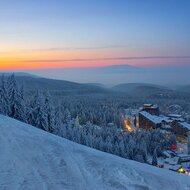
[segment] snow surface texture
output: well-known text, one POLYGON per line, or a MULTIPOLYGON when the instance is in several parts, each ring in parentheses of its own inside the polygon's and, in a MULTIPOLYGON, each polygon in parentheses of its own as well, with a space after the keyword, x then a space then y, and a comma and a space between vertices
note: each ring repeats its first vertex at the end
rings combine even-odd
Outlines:
POLYGON ((156 189, 173 190, 186 190, 190 189, 190 177, 170 171, 153 167, 148 165, 128 160, 109 154, 98 151, 69 141, 55 136, 15 120, 0 115, 0 189, 7 190, 11 189, 28 190, 41 190, 50 189, 61 190, 65 189, 70 190, 110 190, 114 189, 129 190, 152 190, 156 189))

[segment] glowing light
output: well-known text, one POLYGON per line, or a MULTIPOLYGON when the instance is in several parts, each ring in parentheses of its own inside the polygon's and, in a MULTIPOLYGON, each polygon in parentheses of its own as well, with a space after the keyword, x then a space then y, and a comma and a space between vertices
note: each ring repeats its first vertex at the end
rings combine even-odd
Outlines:
POLYGON ((179 168, 178 171, 180 173, 185 173, 185 170, 183 168, 179 168))
POLYGON ((127 120, 124 121, 125 129, 126 129, 130 132, 132 132, 134 129, 129 125, 129 121, 127 120))

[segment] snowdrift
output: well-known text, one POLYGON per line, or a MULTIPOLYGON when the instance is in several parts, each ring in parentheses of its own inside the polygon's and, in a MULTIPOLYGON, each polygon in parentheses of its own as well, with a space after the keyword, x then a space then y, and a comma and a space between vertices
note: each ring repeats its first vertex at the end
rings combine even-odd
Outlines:
POLYGON ((99 190, 114 189, 129 190, 133 189, 146 190, 162 189, 169 190, 186 190, 190 189, 190 179, 189 177, 166 170, 157 168, 144 164, 120 158, 116 156, 98 151, 69 141, 45 132, 28 125, 7 117, 0 115, 0 189, 29 190, 35 190, 52 189, 61 190, 65 189, 70 190, 99 190))

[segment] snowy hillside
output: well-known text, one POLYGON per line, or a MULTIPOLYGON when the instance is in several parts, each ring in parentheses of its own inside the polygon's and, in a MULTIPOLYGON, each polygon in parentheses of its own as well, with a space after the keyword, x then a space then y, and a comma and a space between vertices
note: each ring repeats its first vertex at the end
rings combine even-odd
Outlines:
POLYGON ((148 165, 127 160, 83 146, 55 136, 30 126, 9 118, 0 115, 0 189, 33 189, 37 190, 48 189, 54 189, 59 190, 66 189, 83 190, 88 189, 92 190, 111 189, 132 189, 152 190, 157 189, 186 190, 190 189, 190 177, 165 170, 156 168, 148 165))

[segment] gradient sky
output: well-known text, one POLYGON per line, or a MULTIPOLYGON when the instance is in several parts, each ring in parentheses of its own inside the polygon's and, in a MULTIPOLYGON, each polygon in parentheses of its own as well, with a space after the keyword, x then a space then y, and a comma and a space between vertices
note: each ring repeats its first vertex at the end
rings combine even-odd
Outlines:
POLYGON ((69 67, 92 67, 119 64, 143 65, 186 64, 190 64, 190 0, 0 0, 0 70, 18 70, 69 67))

